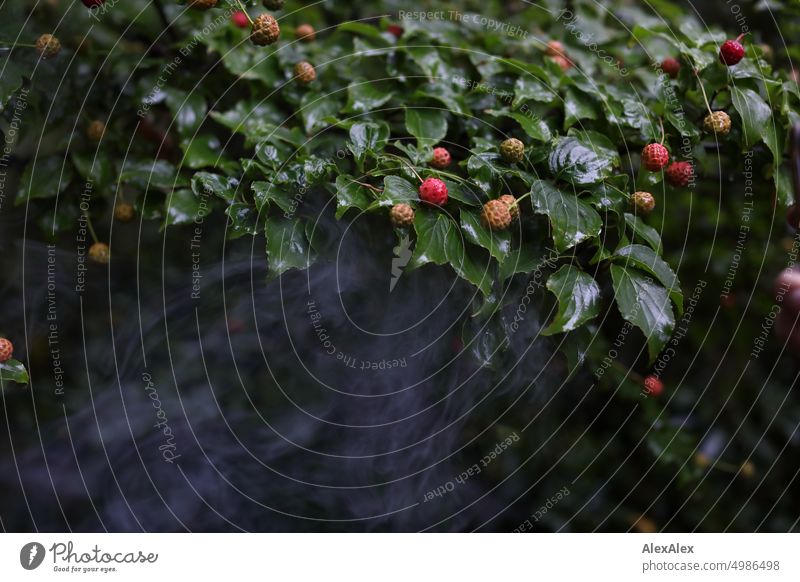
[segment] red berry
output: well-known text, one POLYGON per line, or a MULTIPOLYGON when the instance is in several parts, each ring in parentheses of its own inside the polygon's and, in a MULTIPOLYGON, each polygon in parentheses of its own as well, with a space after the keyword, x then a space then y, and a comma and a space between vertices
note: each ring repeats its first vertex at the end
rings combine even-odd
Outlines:
POLYGON ((663 383, 658 377, 653 375, 650 375, 645 378, 644 382, 644 386, 648 394, 656 397, 662 394, 664 389, 663 383))
POLYGON ((661 67, 663 72, 673 79, 677 77, 681 68, 680 62, 676 59, 672 57, 666 57, 662 62, 661 67))
POLYGON ((651 143, 644 147, 641 155, 642 163, 647 170, 654 172, 659 171, 666 166, 669 161, 669 152, 663 145, 656 143, 651 143))
POLYGON ((0 363, 5 362, 11 358, 13 354, 13 345, 8 339, 4 338, 0 338, 0 363))
POLYGON ((399 39, 403 35, 404 31, 403 27, 396 24, 392 24, 387 27, 387 31, 394 36, 399 39))
POLYGON ((245 12, 241 11, 237 11, 232 14, 231 18, 231 22, 236 26, 240 28, 249 28, 250 25, 249 20, 245 12))
POLYGON ((735 295, 729 294, 724 294, 720 296, 720 302, 721 306, 727 309, 734 307, 736 303, 736 299, 735 295))
POLYGON ((720 61, 727 66, 731 66, 735 65, 741 61, 745 54, 744 46, 738 40, 728 40, 721 46, 719 54, 720 61))
POLYGON ((440 206, 445 204, 448 199, 448 192, 446 184, 442 180, 435 178, 427 178, 421 185, 419 189, 419 195, 421 200, 430 204, 440 206))
POLYGON ((690 162, 680 161, 669 165, 665 171, 667 181, 672 185, 678 187, 687 187, 692 182, 693 176, 693 167, 690 162))
POLYGON ((433 149, 433 156, 431 162, 430 162, 433 167, 441 169, 447 168, 451 162, 451 157, 447 149, 442 147, 438 147, 433 149))
POLYGON ((101 6, 105 1, 106 0, 82 0, 82 2, 85 6, 89 8, 101 6))

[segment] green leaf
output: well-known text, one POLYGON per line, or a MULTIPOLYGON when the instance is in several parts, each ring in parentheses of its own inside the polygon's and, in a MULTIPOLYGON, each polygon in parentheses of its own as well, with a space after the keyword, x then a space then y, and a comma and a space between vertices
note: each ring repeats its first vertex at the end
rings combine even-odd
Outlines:
POLYGON ((389 138, 389 129, 387 125, 382 123, 380 124, 372 122, 359 122, 354 124, 350 127, 349 134, 350 140, 347 146, 359 162, 363 160, 368 152, 373 153, 382 150, 385 146, 389 138))
POLYGON ((447 236, 446 241, 446 253, 447 259, 457 275, 474 285, 487 297, 491 292, 491 283, 490 260, 487 254, 469 245, 465 245, 463 239, 458 236, 447 236))
POLYGON ((190 189, 180 189, 168 194, 165 200, 165 222, 166 226, 192 223, 197 219, 202 219, 211 209, 207 206, 201 209, 201 201, 190 189))
POLYGON ((447 246, 458 244, 452 241, 459 238, 456 229, 451 220, 445 215, 429 208, 422 208, 416 211, 414 226, 417 236, 417 240, 409 266, 410 270, 428 263, 443 265, 449 262, 447 255, 447 246))
POLYGON ((552 229, 552 235, 557 251, 562 252, 588 239, 599 236, 602 228, 602 219, 595 209, 589 204, 580 199, 576 195, 563 193, 547 181, 538 180, 533 183, 531 195, 535 212, 549 216, 552 229))
POLYGON ((625 213, 625 220, 628 227, 631 231, 633 236, 641 239, 647 243, 654 250, 660 254, 662 250, 661 238, 657 230, 645 223, 642 219, 635 215, 630 213, 625 213))
POLYGON ((0 379, 4 382, 11 381, 22 384, 27 384, 29 381, 29 375, 23 363, 15 359, 11 359, 4 362, 0 363, 0 379))
POLYGON ((269 270, 269 278, 274 278, 291 269, 306 269, 313 263, 315 256, 308 243, 302 224, 296 219, 277 218, 269 217, 265 225, 265 233, 267 241, 266 248, 269 270))
POLYGON ((595 132, 576 132, 571 135, 558 140, 549 157, 549 165, 552 172, 560 179, 566 180, 578 185, 587 185, 597 183, 610 176, 613 172, 614 167, 620 164, 619 156, 615 147, 606 136, 595 132))
POLYGON ((180 134, 184 136, 190 137, 194 135, 202 124, 206 117, 207 113, 207 107, 203 95, 198 91, 193 91, 189 93, 170 87, 165 87, 164 90, 166 97, 165 101, 173 116, 175 126, 180 134))
POLYGON ((528 75, 521 75, 515 83, 514 90, 515 96, 511 106, 515 109, 524 101, 531 100, 542 102, 550 104, 555 102, 558 96, 547 84, 532 76, 528 75))
POLYGON ((621 262, 627 267, 631 264, 655 276, 662 285, 669 290, 671 298, 678 307, 680 313, 683 309, 683 296, 680 283, 677 276, 665 261, 658 256, 650 247, 637 244, 631 244, 618 249, 614 254, 614 260, 621 262))
POLYGON ((205 167, 213 167, 221 165, 220 150, 221 144, 218 138, 212 135, 198 135, 191 139, 183 142, 181 147, 184 152, 184 156, 181 164, 184 168, 197 169, 205 167))
POLYGON ((446 111, 439 109, 434 109, 406 108, 405 113, 405 123, 408 133, 417 138, 418 146, 422 147, 425 145, 433 146, 439 142, 446 136, 448 128, 447 115, 446 111))
POLYGON ((279 186, 263 181, 252 182, 251 186, 256 204, 256 207, 259 212, 265 212, 270 202, 274 202, 280 209, 287 213, 293 212, 296 203, 287 188, 279 186))
POLYGON ((381 83, 370 81, 363 80, 350 83, 347 88, 348 94, 348 101, 344 111, 351 113, 365 113, 379 108, 392 98, 393 93, 387 91, 383 88, 381 83))
POLYGON ((744 147, 749 150, 757 143, 763 140, 772 153, 776 164, 780 162, 782 154, 781 146, 778 139, 776 126, 779 122, 774 119, 771 108, 761 97, 758 93, 748 88, 744 88, 734 85, 731 89, 731 95, 733 103, 742 120, 742 133, 744 141, 744 147))
POLYGON ((244 235, 254 235, 258 233, 258 211, 249 204, 240 202, 234 202, 226 208, 225 213, 229 219, 226 235, 230 239, 234 239, 244 235))
POLYGON ((113 185, 116 178, 110 157, 105 155, 99 151, 97 156, 94 152, 86 153, 72 152, 72 160, 78 172, 83 178, 92 182, 93 188, 98 189, 108 188, 113 185))
POLYGON ((206 194, 212 194, 229 202, 233 202, 239 182, 236 178, 224 176, 207 172, 196 172, 192 178, 191 183, 192 190, 197 196, 201 197, 206 194))
POLYGON ((558 257, 558 253, 552 249, 538 248, 532 244, 527 242, 522 244, 517 248, 512 250, 500 266, 500 280, 503 281, 516 274, 521 273, 531 273, 538 272, 544 264, 555 267, 555 261, 558 257))
POLYGON ((325 119, 334 117, 340 112, 341 108, 340 102, 330 95, 323 95, 319 93, 306 93, 301 100, 300 114, 303 120, 305 132, 309 134, 318 129, 326 127, 331 124, 325 119))
POLYGON ((151 161, 142 161, 126 162, 122 169, 119 179, 121 183, 133 182, 139 185, 143 189, 155 188, 165 190, 182 187, 188 185, 188 182, 180 175, 175 167, 168 162, 161 160, 151 161))
POLYGON ((542 331, 542 335, 552 335, 566 332, 576 329, 592 319, 599 314, 601 293, 599 286, 592 276, 571 265, 565 265, 549 277, 546 286, 556 297, 558 301, 558 311, 552 322, 542 331))
POLYGON ((670 337, 675 325, 675 321, 668 293, 666 289, 652 280, 647 274, 633 268, 625 268, 612 264, 610 267, 615 295, 615 299, 621 314, 627 321, 641 329, 647 339, 650 362, 654 361, 670 337))
MULTIPOLYGON (((19 181, 19 188, 16 200, 17 205, 29 199, 52 198, 64 191, 72 180, 73 174, 72 165, 68 163, 64 164, 64 159, 55 155, 38 157, 27 165, 19 181)), ((90 188, 94 189, 93 183, 90 188)))
POLYGON ((509 254, 511 246, 511 236, 509 231, 494 231, 484 226, 481 222, 480 215, 476 212, 471 212, 466 209, 462 209, 460 213, 460 222, 461 230, 469 241, 486 249, 494 257, 500 262, 503 262, 509 254))
POLYGON ((418 200, 418 190, 408 181, 398 176, 389 175, 384 178, 384 188, 380 198, 380 206, 394 205, 400 203, 406 203, 418 200))
POLYGON ((349 208, 356 208, 362 210, 366 210, 371 205, 373 198, 368 189, 355 182, 353 177, 348 175, 341 175, 336 178, 335 182, 337 203, 336 218, 341 218, 349 208))
POLYGON ((470 156, 467 161, 467 170, 470 177, 476 185, 488 195, 491 195, 494 189, 494 182, 498 180, 502 177, 502 173, 499 167, 494 164, 500 159, 500 155, 495 153, 486 152, 470 156))
POLYGON ((15 63, 10 58, 10 50, 4 57, 0 57, 0 71, 3 71, 0 75, 0 112, 4 111, 6 104, 11 98, 23 85, 23 70, 15 63))
POLYGON ((546 142, 550 140, 552 136, 549 126, 529 109, 526 114, 516 111, 511 112, 496 110, 487 110, 486 113, 497 117, 501 116, 511 118, 518 122, 523 131, 530 137, 536 140, 546 142))
POLYGON ((564 103, 564 111, 565 115, 564 126, 564 130, 568 129, 577 122, 586 119, 597 120, 597 112, 593 100, 586 94, 568 86, 565 92, 564 103))

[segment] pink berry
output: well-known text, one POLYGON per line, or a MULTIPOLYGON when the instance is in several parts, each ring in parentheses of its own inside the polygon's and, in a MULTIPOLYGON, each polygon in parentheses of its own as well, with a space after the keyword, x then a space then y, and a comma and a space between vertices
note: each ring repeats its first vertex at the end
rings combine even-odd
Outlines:
POLYGON ((419 196, 421 200, 430 204, 441 206, 447 202, 448 198, 448 190, 446 184, 441 180, 437 178, 427 178, 421 185, 419 189, 419 196))
POLYGON ((642 163, 646 169, 652 172, 659 171, 665 167, 669 161, 669 152, 664 146, 658 143, 650 143, 643 150, 641 156, 642 163))
POLYGON ((451 157, 447 149, 442 147, 438 147, 433 149, 433 156, 431 161, 431 165, 436 168, 441 169, 447 168, 451 162, 451 157))
POLYGON ((665 173, 667 181, 672 185, 678 187, 687 187, 692 181, 694 171, 691 162, 679 161, 671 164, 666 168, 665 173))
POLYGON ((237 27, 245 29, 250 27, 249 20, 245 12, 241 11, 237 11, 232 14, 231 18, 231 22, 237 27))

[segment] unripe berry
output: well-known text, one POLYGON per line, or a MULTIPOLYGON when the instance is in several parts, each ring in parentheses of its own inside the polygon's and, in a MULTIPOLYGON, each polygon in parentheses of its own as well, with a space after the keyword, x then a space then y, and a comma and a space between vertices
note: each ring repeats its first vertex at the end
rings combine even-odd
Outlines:
POLYGON ((722 63, 728 66, 732 66, 738 64, 743 58, 745 54, 744 46, 737 40, 728 40, 720 47, 719 58, 722 63))
POLYGON ((751 478, 755 476, 756 471, 755 466, 750 460, 745 460, 741 465, 740 470, 740 474, 745 478, 751 478))
POLYGON ((108 264, 110 260, 110 250, 108 245, 102 242, 98 242, 91 245, 89 249, 89 259, 100 264, 108 264))
POLYGON ((300 84, 306 85, 312 83, 316 78, 316 72, 312 64, 306 61, 301 61, 294 66, 294 74, 300 84))
POLYGON ((132 220, 135 215, 135 211, 133 205, 127 202, 118 202, 115 206, 114 211, 114 215, 115 219, 121 222, 128 222, 132 220))
POLYGON ((448 167, 451 163, 451 157, 447 149, 442 147, 438 147, 433 149, 433 155, 430 164, 434 167, 439 169, 443 169, 448 167))
POLYGON ((707 133, 721 135, 727 135, 731 129, 731 120, 727 113, 723 111, 716 111, 706 116, 703 123, 704 129, 707 133))
POLYGON ((674 79, 678 76, 681 68, 680 62, 676 59, 672 57, 666 57, 662 62, 661 67, 663 72, 671 78, 674 79))
POLYGON ((187 6, 199 10, 207 10, 214 7, 218 4, 218 0, 187 0, 187 6))
POLYGON ((87 128, 87 136, 91 141, 99 142, 103 138, 106 128, 105 124, 99 120, 93 120, 87 128))
POLYGON ((5 338, 0 338, 0 363, 5 362, 12 358, 13 354, 13 346, 12 342, 5 338))
POLYGON ((259 46, 267 46, 272 44, 277 41, 280 35, 280 28, 276 19, 267 13, 257 16, 253 23, 250 38, 253 43, 259 46))
POLYGON ((507 205, 512 220, 518 219, 520 212, 516 199, 514 196, 510 194, 499 196, 499 200, 503 202, 507 205))
POLYGON ((57 37, 51 34, 43 34, 36 40, 36 48, 42 59, 48 59, 57 56, 61 49, 61 44, 57 37))
POLYGON ((689 162, 683 161, 679 161, 671 164, 666 168, 665 173, 667 181, 673 186, 678 187, 686 187, 693 181, 693 165, 689 162))
POLYGON ((419 188, 419 196, 422 201, 439 206, 444 205, 448 199, 448 190, 446 184, 441 180, 437 178, 428 178, 423 181, 419 188))
POLYGON ((660 171, 662 169, 669 163, 669 152, 662 144, 656 143, 651 143, 644 147, 641 155, 642 165, 648 170, 652 172, 660 171))
POLYGON ((491 200, 484 205, 481 219, 483 224, 492 230, 504 230, 510 225, 512 218, 510 213, 508 204, 500 200, 491 200))
POLYGON ((403 203, 392 206, 390 213, 390 219, 393 225, 399 227, 407 227, 413 224, 415 216, 415 211, 410 205, 403 203))
POLYGON ((240 28, 245 29, 250 27, 249 19, 246 13, 240 10, 233 13, 231 17, 231 21, 235 26, 240 28))
POLYGON ((502 157, 506 162, 513 163, 518 162, 524 159, 525 149, 524 144, 519 140, 515 138, 510 138, 503 141, 500 146, 500 152, 502 157))
POLYGON ((263 4, 267 9, 274 10, 278 10, 282 9, 285 3, 285 0, 263 0, 263 4))
POLYGON ((636 191, 632 197, 632 201, 637 213, 646 215, 653 211, 655 207, 655 199, 651 193, 642 191, 636 191))
POLYGON ((309 24, 303 24, 298 26, 295 32, 297 38, 305 42, 313 42, 316 38, 316 33, 314 28, 309 24))
POLYGON ((648 394, 657 397, 663 393, 664 387, 663 383, 658 377, 653 375, 650 375, 645 378, 644 382, 644 386, 648 394))

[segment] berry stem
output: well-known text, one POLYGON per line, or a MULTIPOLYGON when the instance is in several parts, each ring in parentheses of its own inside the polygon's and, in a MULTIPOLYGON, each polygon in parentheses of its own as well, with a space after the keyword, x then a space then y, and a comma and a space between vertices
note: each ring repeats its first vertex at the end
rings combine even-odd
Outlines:
POLYGON ((352 182, 360 185, 376 192, 383 192, 383 189, 377 187, 357 180, 352 180, 352 182))
POLYGON ((519 202, 520 202, 526 198, 530 197, 532 195, 532 191, 515 199, 515 206, 518 206, 519 202))
POLYGON ((632 379, 640 384, 644 384, 645 378, 636 372, 628 368, 618 361, 614 361, 613 364, 616 368, 627 375, 632 379))
POLYGON ((661 133, 661 137, 660 144, 663 145, 665 140, 665 131, 664 129, 663 118, 659 117, 659 121, 661 133))
POLYGON ((232 4, 240 9, 246 16, 251 26, 252 27, 254 23, 253 19, 250 16, 245 7, 240 0, 233 0, 232 4))
POLYGON ((86 220, 88 228, 93 240, 94 240, 94 243, 98 243, 99 241, 98 237, 97 237, 90 218, 89 214, 85 212, 84 214, 83 214, 86 220))
POLYGON ((698 81, 706 106, 710 115, 713 113, 703 84, 698 72, 696 68, 693 71, 698 81))
POLYGON ((6 48, 12 49, 18 47, 38 48, 35 44, 15 42, 13 43, 9 41, 0 40, 0 45, 5 45, 6 48))

